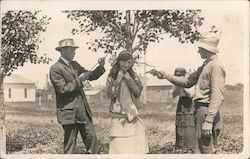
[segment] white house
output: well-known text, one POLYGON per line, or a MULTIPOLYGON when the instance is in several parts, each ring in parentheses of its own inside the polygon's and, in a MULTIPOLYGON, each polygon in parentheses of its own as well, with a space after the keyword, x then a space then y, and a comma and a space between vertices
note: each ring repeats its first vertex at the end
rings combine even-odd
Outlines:
POLYGON ((146 86, 146 93, 147 101, 154 102, 165 102, 171 99, 172 99, 171 90, 172 92, 173 86, 169 81, 165 80, 160 80, 155 77, 147 77, 146 86))
POLYGON ((166 80, 159 80, 158 82, 154 82, 148 81, 147 86, 147 99, 148 101, 157 102, 165 102, 172 98, 171 93, 171 91, 173 87, 173 85, 166 80))
POLYGON ((36 89, 35 82, 32 81, 20 75, 14 74, 12 74, 12 75, 5 78, 3 86, 4 86, 4 96, 5 102, 35 102, 36 96, 36 89))

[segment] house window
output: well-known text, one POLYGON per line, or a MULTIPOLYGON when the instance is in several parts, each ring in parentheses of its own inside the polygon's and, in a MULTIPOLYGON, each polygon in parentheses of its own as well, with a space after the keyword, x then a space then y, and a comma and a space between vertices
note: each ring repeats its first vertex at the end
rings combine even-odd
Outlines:
POLYGON ((11 98, 12 94, 10 87, 8 90, 8 97, 11 98))
POLYGON ((27 98, 27 89, 25 87, 24 92, 24 97, 27 98))

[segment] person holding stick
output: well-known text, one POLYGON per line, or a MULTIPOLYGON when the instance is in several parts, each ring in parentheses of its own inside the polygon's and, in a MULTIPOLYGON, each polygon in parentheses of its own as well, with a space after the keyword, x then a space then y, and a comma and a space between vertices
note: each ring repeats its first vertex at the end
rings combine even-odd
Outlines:
POLYGON ((73 61, 75 54, 75 50, 79 47, 75 45, 73 39, 64 39, 59 42, 59 46, 55 49, 61 53, 61 57, 56 63, 51 66, 50 71, 50 79, 55 91, 56 97, 57 116, 58 122, 62 125, 64 132, 64 154, 71 154, 75 153, 77 135, 79 131, 83 141, 86 147, 87 153, 92 154, 99 153, 99 148, 97 143, 97 139, 92 117, 92 113, 83 90, 83 86, 82 82, 89 80, 97 80, 105 71, 104 65, 105 63, 105 58, 101 58, 98 60, 99 66, 94 69, 93 71, 89 71, 84 68, 77 62, 73 61))
POLYGON ((217 46, 219 42, 219 38, 216 32, 211 32, 203 34, 200 38, 198 44, 198 52, 203 60, 204 58, 205 61, 201 67, 199 67, 197 71, 191 74, 187 77, 179 77, 168 73, 160 72, 154 69, 148 72, 160 79, 167 79, 172 83, 179 86, 188 88, 195 85, 195 94, 193 99, 194 105, 195 126, 196 134, 196 144, 194 153, 206 153, 210 154, 216 152, 215 146, 217 142, 217 138, 219 134, 221 126, 221 123, 219 110, 223 102, 224 98, 224 94, 223 94, 225 83, 226 73, 224 67, 220 61, 217 55, 219 52, 217 46))

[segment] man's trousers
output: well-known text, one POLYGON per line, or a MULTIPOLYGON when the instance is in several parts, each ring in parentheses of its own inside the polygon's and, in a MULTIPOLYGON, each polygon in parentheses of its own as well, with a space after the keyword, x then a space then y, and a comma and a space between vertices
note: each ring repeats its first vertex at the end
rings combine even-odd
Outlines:
POLYGON ((86 149, 89 154, 95 154, 99 153, 98 147, 98 143, 94 126, 92 120, 89 120, 89 119, 84 123, 78 123, 74 124, 62 125, 64 130, 64 153, 67 154, 73 154, 75 153, 76 145, 76 141, 78 133, 79 131, 81 135, 81 137, 85 145, 86 149))
POLYGON ((208 137, 203 136, 202 133, 202 125, 205 121, 205 118, 208 111, 208 107, 204 106, 197 106, 194 112, 195 124, 196 140, 195 149, 194 153, 202 153, 209 154, 216 153, 215 147, 217 144, 217 138, 220 132, 221 128, 221 123, 219 111, 216 115, 213 124, 212 131, 212 135, 208 137))

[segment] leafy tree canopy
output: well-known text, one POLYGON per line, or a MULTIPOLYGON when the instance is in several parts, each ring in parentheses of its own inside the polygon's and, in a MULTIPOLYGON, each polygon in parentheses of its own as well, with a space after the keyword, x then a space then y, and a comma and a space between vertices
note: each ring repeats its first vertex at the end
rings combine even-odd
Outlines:
POLYGON ((200 10, 129 10, 123 11, 113 10, 97 11, 75 10, 68 11, 62 11, 67 14, 67 18, 71 19, 79 24, 77 28, 73 28, 72 31, 73 34, 78 34, 84 32, 89 36, 91 32, 100 31, 103 33, 100 37, 96 38, 92 41, 87 43, 88 49, 95 52, 99 49, 103 49, 105 53, 109 53, 113 54, 125 49, 137 55, 139 59, 141 53, 145 53, 145 51, 150 43, 158 42, 163 39, 163 34, 169 34, 170 37, 174 37, 178 38, 179 42, 184 43, 190 42, 193 43, 199 38, 200 34, 197 29, 202 25, 203 18, 199 16, 200 10))
POLYGON ((1 50, 1 77, 2 79, 6 76, 10 75, 12 71, 16 69, 20 66, 23 66, 25 62, 29 61, 34 64, 39 63, 47 63, 52 60, 46 57, 46 53, 41 56, 37 56, 37 51, 41 42, 41 33, 46 31, 48 25, 51 18, 50 18, 45 15, 43 16, 39 13, 42 11, 8 11, 2 14, 2 27, 1 50))

